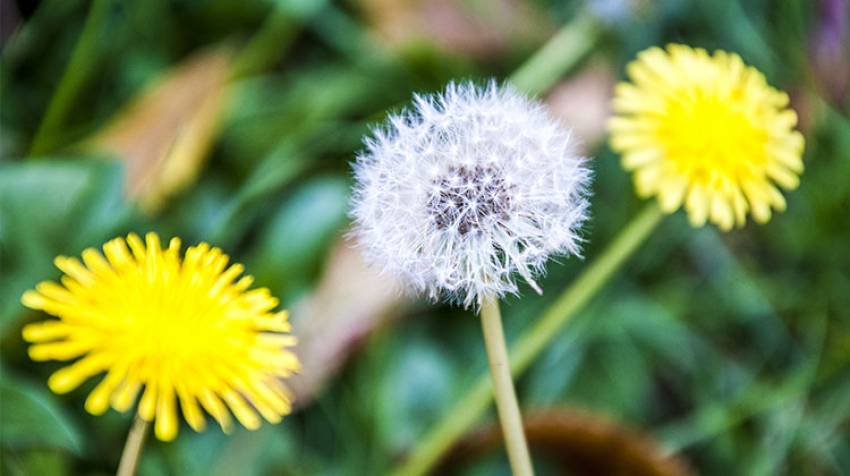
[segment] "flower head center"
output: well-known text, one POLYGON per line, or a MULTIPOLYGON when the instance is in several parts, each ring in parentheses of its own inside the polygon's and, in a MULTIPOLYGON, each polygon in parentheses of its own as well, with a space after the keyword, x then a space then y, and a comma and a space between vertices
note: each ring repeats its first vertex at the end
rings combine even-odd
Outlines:
POLYGON ((677 170, 694 180, 709 183, 745 177, 754 166, 761 166, 766 159, 765 148, 768 138, 766 131, 753 120, 736 102, 714 94, 697 91, 687 100, 672 101, 668 106, 668 120, 658 130, 658 138, 665 146, 666 157, 674 159, 677 170))
POLYGON ((505 180, 500 171, 492 167, 478 165, 472 166, 450 166, 445 174, 439 176, 432 181, 433 189, 427 204, 428 213, 437 229, 444 230, 455 229, 461 236, 480 229, 497 221, 507 219, 512 205, 512 187, 505 180))
POLYGON ((153 289, 140 290, 139 296, 132 296, 129 305, 120 306, 109 314, 116 316, 123 316, 123 326, 119 326, 119 336, 133 341, 121 342, 117 339, 116 344, 142 348, 148 359, 165 361, 169 360, 175 364, 216 355, 227 331, 220 325, 226 321, 222 307, 228 305, 227 301, 216 302, 194 289, 188 289, 184 296, 157 296, 157 289, 153 289))

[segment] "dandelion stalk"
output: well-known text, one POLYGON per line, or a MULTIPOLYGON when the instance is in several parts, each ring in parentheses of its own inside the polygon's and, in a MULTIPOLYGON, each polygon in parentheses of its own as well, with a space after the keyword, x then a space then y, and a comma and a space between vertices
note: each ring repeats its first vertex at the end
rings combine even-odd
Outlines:
POLYGON ((126 441, 119 464, 116 476, 131 476, 135 475, 144 445, 149 426, 149 423, 143 419, 137 414, 126 441))
POLYGON ((510 365, 501 319, 501 314, 498 302, 494 299, 486 299, 482 305, 480 315, 489 364, 496 404, 512 471, 515 476, 531 476, 533 472, 530 456, 523 428, 522 418, 512 380, 510 365))
MULTIPOLYGON (((663 216, 659 208, 654 203, 649 205, 621 230, 612 242, 556 300, 534 323, 531 328, 525 331, 510 348, 511 374, 516 378, 527 368, 555 337, 560 329, 604 286, 656 227, 663 216)), ((427 473, 456 441, 466 433, 484 415, 493 396, 488 376, 482 375, 465 395, 448 411, 432 430, 422 437, 405 463, 392 474, 396 476, 419 476, 427 473)))

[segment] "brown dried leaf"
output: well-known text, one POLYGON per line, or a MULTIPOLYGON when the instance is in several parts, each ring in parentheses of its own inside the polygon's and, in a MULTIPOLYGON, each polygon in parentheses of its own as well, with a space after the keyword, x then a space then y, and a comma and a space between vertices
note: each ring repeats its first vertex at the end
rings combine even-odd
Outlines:
MULTIPOLYGON (((524 430, 531 450, 538 454, 546 454, 563 474, 590 475, 604 474, 630 476, 690 476, 694 473, 682 457, 668 454, 651 436, 627 427, 605 416, 576 408, 558 408, 530 412, 523 417, 524 430)), ((502 447, 502 433, 498 424, 488 424, 469 434, 454 446, 434 474, 443 474, 442 468, 451 468, 502 447)))
POLYGON ((576 137, 580 139, 581 146, 587 149, 592 147, 604 138, 607 120, 610 114, 610 101, 615 80, 615 75, 610 66, 602 63, 593 63, 583 70, 559 83, 546 98, 546 102, 553 114, 558 117, 567 125, 571 127, 576 137))
POLYGON ((127 163, 126 192, 131 199, 137 200, 145 211, 154 212, 162 206, 167 197, 188 185, 195 179, 217 134, 228 89, 227 83, 232 57, 231 50, 221 47, 199 52, 169 71, 125 106, 108 125, 86 144, 88 149, 115 154, 127 163))
POLYGON ((304 407, 317 394, 328 379, 340 369, 350 355, 369 334, 392 319, 399 316, 409 301, 398 292, 399 284, 390 277, 380 274, 365 263, 360 253, 349 240, 341 239, 332 250, 324 273, 314 292, 295 306, 291 312, 294 331, 299 340, 296 351, 302 364, 301 372, 287 381, 296 394, 296 405, 304 407))
POLYGON ((423 41, 433 43, 446 50, 485 59, 508 52, 517 45, 541 43, 554 29, 554 25, 528 2, 513 0, 502 0, 472 3, 446 0, 358 0, 358 4, 368 22, 378 34, 392 46, 399 47, 423 41))

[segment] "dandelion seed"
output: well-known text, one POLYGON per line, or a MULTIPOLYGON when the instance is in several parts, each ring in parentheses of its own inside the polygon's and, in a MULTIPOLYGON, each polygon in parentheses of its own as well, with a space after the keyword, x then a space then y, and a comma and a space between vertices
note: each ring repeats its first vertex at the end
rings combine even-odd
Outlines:
POLYGON ((376 130, 354 165, 356 181, 353 202, 354 232, 368 259, 403 279, 411 290, 425 293, 434 299, 445 297, 468 306, 518 290, 514 275, 518 274, 540 292, 534 279, 551 255, 579 255, 581 239, 578 231, 588 215, 587 187, 590 176, 585 159, 575 154, 569 132, 539 105, 507 86, 499 87, 492 82, 483 90, 470 84, 450 84, 443 93, 429 96, 415 95, 413 108, 389 117, 387 126, 376 130))
POLYGON ((744 64, 738 55, 719 50, 710 56, 705 50, 673 44, 665 50, 655 47, 642 52, 627 68, 631 81, 617 85, 613 105, 616 115, 609 123, 612 149, 623 154, 622 163, 626 169, 632 171, 637 193, 642 197, 657 196, 661 209, 670 214, 684 204, 693 226, 702 226, 708 220, 725 230, 744 225, 748 212, 760 223, 768 222, 772 209, 783 211, 787 203, 776 186, 789 190, 797 188, 802 170, 803 136, 796 130, 797 116, 788 106, 788 95, 769 86, 762 73, 744 64))
POLYGON ((181 261, 179 239, 172 239, 166 249, 162 249, 157 235, 149 232, 144 243, 136 234, 111 240, 103 246, 105 257, 93 248, 82 252, 83 263, 75 258, 57 257, 54 264, 65 273, 60 284, 45 281, 21 297, 24 305, 59 318, 27 325, 23 330, 24 339, 32 343, 28 353, 34 361, 79 359, 54 373, 47 383, 55 393, 67 393, 98 373, 107 373, 86 399, 85 409, 95 415, 104 413, 110 405, 118 411, 128 411, 141 391, 138 413, 145 422, 155 420, 155 434, 161 440, 174 440, 178 431, 177 401, 188 424, 198 432, 206 426, 202 408, 226 430, 232 425, 229 410, 243 426, 253 430, 261 425, 258 414, 274 424, 291 411, 290 394, 280 380, 298 369, 299 361, 289 349, 295 344, 285 311, 273 311, 279 302, 265 288, 249 290, 253 279, 249 276, 238 277, 244 269, 238 263, 227 267, 228 256, 205 243, 190 247, 181 261))

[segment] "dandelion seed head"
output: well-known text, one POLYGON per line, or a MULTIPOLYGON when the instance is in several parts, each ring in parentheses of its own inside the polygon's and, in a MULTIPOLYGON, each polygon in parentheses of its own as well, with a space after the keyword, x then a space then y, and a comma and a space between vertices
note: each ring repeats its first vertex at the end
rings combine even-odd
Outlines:
POLYGON ((410 290, 426 294, 433 299, 446 298, 467 306, 476 305, 483 299, 517 292, 516 275, 521 276, 539 291, 534 279, 551 255, 579 255, 581 240, 579 231, 588 214, 587 187, 590 176, 585 159, 577 155, 568 130, 549 115, 542 105, 529 99, 508 86, 498 86, 493 82, 481 89, 469 83, 450 84, 442 94, 416 96, 412 108, 390 116, 386 124, 365 141, 365 150, 358 156, 354 166, 356 182, 352 214, 355 222, 353 231, 368 260, 402 279, 410 290))

